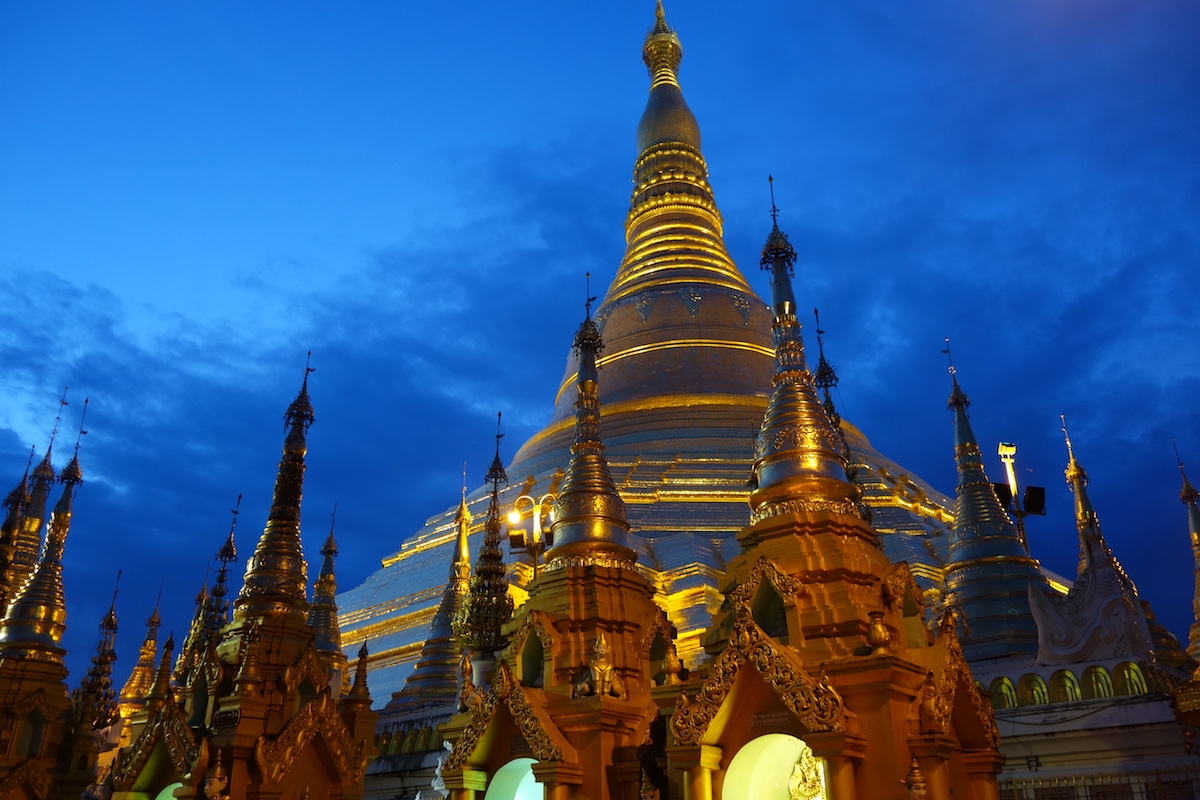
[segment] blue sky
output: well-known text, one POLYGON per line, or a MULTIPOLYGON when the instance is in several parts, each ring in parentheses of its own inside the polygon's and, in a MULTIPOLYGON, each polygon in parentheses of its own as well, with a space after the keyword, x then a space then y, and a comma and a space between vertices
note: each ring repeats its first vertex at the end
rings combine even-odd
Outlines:
MULTIPOLYGON (((92 399, 81 459, 85 473, 65 568, 73 681, 81 677, 118 568, 123 567, 119 676, 127 672, 163 575, 165 627, 182 636, 209 557, 220 547, 237 494, 244 494, 238 544, 247 557, 264 521, 282 437, 281 418, 313 350, 313 404, 304 540, 314 560, 337 502, 340 585, 355 586, 429 516, 456 502, 463 460, 475 485, 488 465, 495 411, 506 413, 506 456, 546 421, 581 305, 583 272, 606 286, 621 257, 636 125, 649 83, 639 56, 652 2, 494 4, 467 0, 455 4, 9 3, 0 8, 0 360, 0 485, 18 481, 31 444, 43 450, 63 385, 72 386, 56 467, 66 462, 83 396, 92 399)), ((756 256, 768 229, 765 175, 774 173, 782 224, 800 254, 796 282, 800 303, 821 307, 828 356, 840 372, 839 408, 884 453, 951 492, 953 472, 943 337, 949 336, 985 452, 1001 439, 1016 441, 1023 480, 1048 487, 1050 515, 1028 523, 1035 557, 1069 575, 1077 554, 1058 415, 1066 413, 1109 543, 1162 619, 1182 637, 1191 619, 1191 564, 1171 437, 1200 481, 1200 349, 1195 324, 1200 234, 1200 6, 1185 0, 1007 0, 1003 2, 761 2, 740 10, 714 0, 667 0, 668 17, 685 44, 680 82, 699 121, 730 251, 762 295, 756 256)))

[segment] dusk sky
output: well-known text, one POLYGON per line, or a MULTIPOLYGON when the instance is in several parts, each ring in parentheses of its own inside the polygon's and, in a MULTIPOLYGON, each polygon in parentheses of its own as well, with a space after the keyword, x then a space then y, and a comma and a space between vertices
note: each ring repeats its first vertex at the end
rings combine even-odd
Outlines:
MULTIPOLYGON (((0 19, 0 492, 19 481, 32 444, 43 453, 63 387, 71 386, 54 465, 68 461, 85 396, 91 400, 80 456, 84 474, 64 563, 72 686, 81 678, 120 567, 118 685, 129 673, 161 580, 165 633, 184 636, 208 561, 224 540, 237 494, 244 494, 236 544, 249 557, 265 520, 283 437, 282 414, 298 389, 309 349, 316 423, 310 431, 303 529, 312 578, 336 502, 340 588, 355 587, 428 518, 457 502, 464 459, 474 489, 490 461, 496 411, 505 412, 504 459, 548 420, 573 333, 583 313, 585 271, 602 293, 622 257, 637 125, 649 83, 639 52, 654 13, 653 1, 460 3, 3 3, 0 19)), ((795 284, 801 308, 820 307, 828 358, 839 370, 838 408, 883 453, 952 495, 954 474, 944 338, 948 336, 992 480, 1003 479, 995 443, 1015 441, 1022 482, 1047 487, 1049 515, 1028 521, 1032 553, 1053 570, 1073 577, 1078 550, 1058 415, 1065 414, 1110 546, 1161 619, 1182 639, 1191 620, 1192 564, 1172 440, 1200 483, 1200 297, 1200 5, 1192 0, 917 0, 911 3, 667 0, 667 17, 684 44, 680 82, 698 121, 730 252, 761 296, 768 288, 757 258, 769 228, 767 174, 774 174, 781 224, 799 253, 795 284)))

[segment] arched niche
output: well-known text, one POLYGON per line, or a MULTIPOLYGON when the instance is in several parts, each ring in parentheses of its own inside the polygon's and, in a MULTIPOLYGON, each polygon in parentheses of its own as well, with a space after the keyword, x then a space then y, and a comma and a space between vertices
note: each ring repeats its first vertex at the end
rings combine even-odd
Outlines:
POLYGON ((810 747, 801 739, 784 733, 772 733, 754 738, 737 751, 725 772, 721 797, 725 800, 789 800, 794 797, 803 800, 828 800, 826 767, 823 760, 814 756, 810 747))
POLYGON ((45 716, 39 708, 34 708, 22 722, 17 738, 13 754, 21 758, 29 757, 35 758, 41 755, 46 724, 45 716))
POLYGON ((1081 690, 1084 699, 1108 698, 1113 696, 1113 684, 1108 672, 1102 666, 1094 665, 1084 669, 1081 690))
POLYGON ((1005 677, 1000 677, 993 680, 988 688, 991 694, 993 707, 997 709, 1004 709, 1017 707, 1017 698, 1015 688, 1009 678, 1005 677))
POLYGON ((754 621, 767 635, 772 637, 784 644, 788 644, 788 630, 785 606, 782 596, 768 580, 764 579, 759 583, 751 602, 751 611, 754 621))
POLYGON ((1074 674, 1068 669, 1061 669, 1052 674, 1049 684, 1049 701, 1053 703, 1077 701, 1082 697, 1080 685, 1074 674))
POLYGON ((520 683, 528 687, 542 688, 544 684, 545 648, 540 638, 535 631, 531 631, 526 637, 519 654, 520 683))
POLYGON ((1032 673, 1023 676, 1020 680, 1017 687, 1017 705, 1021 706, 1042 705, 1049 703, 1049 694, 1047 685, 1040 675, 1032 673))
POLYGON ((1144 694, 1148 691, 1145 677, 1141 669, 1135 662, 1122 662, 1113 669, 1113 691, 1115 695, 1131 695, 1144 694))
POLYGON ((535 760, 530 758, 519 758, 504 764, 491 778, 483 800, 543 800, 543 787, 537 783, 532 771, 535 760))

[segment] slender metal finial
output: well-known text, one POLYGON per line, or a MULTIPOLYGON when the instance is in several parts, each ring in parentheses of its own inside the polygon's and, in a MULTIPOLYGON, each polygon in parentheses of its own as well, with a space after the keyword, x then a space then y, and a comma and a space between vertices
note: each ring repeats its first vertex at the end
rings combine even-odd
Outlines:
POLYGON ((819 317, 819 309, 814 308, 814 315, 815 325, 819 348, 823 351, 823 335, 825 331, 820 328, 819 317))
POLYGON ((338 504, 335 501, 331 514, 331 518, 330 535, 332 536, 335 528, 337 507, 338 504))
POLYGON ((944 341, 945 345, 945 349, 941 351, 943 353, 947 355, 949 364, 948 369, 949 373, 954 377, 956 374, 956 368, 954 365, 951 350, 949 337, 945 337, 944 341))
POLYGON ((1069 461, 1074 462, 1075 460, 1072 444, 1066 422, 1065 421, 1065 415, 1060 415, 1061 429, 1064 434, 1066 445, 1068 451, 1069 461))
POLYGON ((311 368, 311 361, 312 351, 308 350, 306 357, 306 365, 304 373, 305 378, 305 382, 309 374, 315 371, 315 368, 311 368))
POLYGON ((111 605, 115 608, 115 602, 118 595, 120 582, 122 575, 123 569, 118 569, 111 605))
POLYGON ((1178 468, 1180 469, 1181 473, 1184 471, 1184 464, 1181 457, 1178 447, 1176 439, 1172 436, 1171 441, 1176 455, 1178 468))
POLYGON ((36 452, 36 445, 31 445, 31 450, 29 458, 27 462, 27 466, 25 472, 26 479, 28 477, 36 452))
POLYGON ((768 178, 771 201, 771 208, 770 213, 773 223, 777 224, 777 218, 779 212, 775 202, 773 187, 773 176, 769 174, 768 178))
POLYGON ((62 417, 62 408, 70 404, 66 400, 67 393, 69 388, 65 386, 60 402, 59 408, 52 429, 48 450, 53 446, 62 417))
POLYGON ((82 415, 81 413, 80 425, 74 449, 75 454, 77 457, 80 446, 82 436, 87 434, 88 432, 84 427, 89 402, 89 398, 85 397, 82 415))
POLYGON ((157 611, 160 605, 163 588, 165 584, 165 576, 160 579, 160 587, 156 599, 155 610, 157 611))
POLYGON ((467 462, 465 459, 463 463, 462 478, 462 496, 464 500, 466 495, 467 489, 467 462))
POLYGON ((598 298, 590 295, 590 272, 585 272, 585 294, 586 298, 585 307, 586 318, 590 320, 590 312, 592 303, 598 298))

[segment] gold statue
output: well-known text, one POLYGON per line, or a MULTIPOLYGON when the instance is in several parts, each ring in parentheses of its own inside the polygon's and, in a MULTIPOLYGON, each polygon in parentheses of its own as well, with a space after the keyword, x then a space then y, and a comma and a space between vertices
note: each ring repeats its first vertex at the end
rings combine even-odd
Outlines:
POLYGON ((910 769, 905 779, 906 793, 907 800, 925 800, 927 789, 927 783, 925 778, 919 767, 915 755, 911 762, 910 769))
POLYGON ((217 757, 214 762, 209 768, 203 784, 203 795, 206 800, 228 800, 227 790, 229 781, 227 773, 221 763, 221 751, 217 750, 217 757))
POLYGON ((628 699, 623 682, 608 657, 610 649, 603 632, 601 630, 593 646, 594 656, 583 679, 574 686, 573 697, 590 696, 613 696, 622 699, 628 699))
POLYGON ((460 661, 460 686, 458 700, 458 708, 459 712, 468 711, 473 711, 478 708, 482 701, 482 697, 472 681, 473 671, 468 652, 464 651, 460 661))

